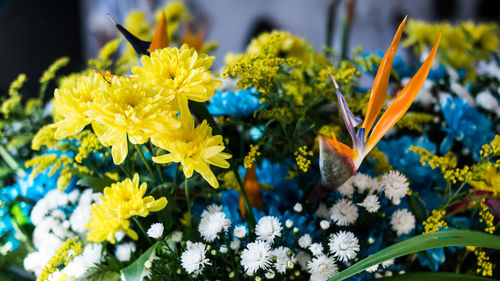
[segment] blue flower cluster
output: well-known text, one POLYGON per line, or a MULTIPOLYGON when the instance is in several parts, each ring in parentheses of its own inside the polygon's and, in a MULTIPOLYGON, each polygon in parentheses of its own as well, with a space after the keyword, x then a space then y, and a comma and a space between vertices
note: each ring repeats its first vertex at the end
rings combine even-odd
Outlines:
POLYGON ((11 251, 19 248, 20 243, 15 236, 17 226, 21 226, 30 222, 29 214, 33 206, 28 201, 36 202, 42 198, 48 191, 57 187, 58 172, 51 177, 44 173, 40 173, 34 178, 31 177, 31 171, 28 171, 27 176, 17 181, 14 185, 5 187, 0 190, 0 237, 4 238, 5 244, 10 244, 11 251))
POLYGON ((248 89, 232 91, 216 91, 212 98, 210 99, 210 103, 208 107, 209 112, 213 115, 226 115, 238 118, 245 117, 250 115, 256 110, 264 106, 264 105, 260 103, 260 99, 257 97, 258 93, 253 87, 248 89))
POLYGON ((440 101, 440 106, 445 120, 447 124, 443 129, 447 134, 440 146, 440 153, 445 154, 451 147, 454 140, 461 142, 466 147, 470 150, 475 159, 479 159, 479 151, 481 146, 491 141, 495 135, 493 129, 493 122, 485 116, 478 112, 477 109, 471 106, 464 100, 458 97, 453 97, 450 95, 444 95, 440 101))

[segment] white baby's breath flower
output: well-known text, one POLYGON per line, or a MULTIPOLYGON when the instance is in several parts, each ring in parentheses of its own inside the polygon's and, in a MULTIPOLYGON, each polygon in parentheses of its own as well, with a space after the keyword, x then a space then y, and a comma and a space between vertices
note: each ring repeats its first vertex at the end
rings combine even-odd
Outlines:
POLYGON ((307 264, 308 271, 311 275, 310 280, 313 281, 325 281, 332 277, 338 273, 338 268, 333 257, 330 257, 325 255, 321 255, 314 258, 307 264))
POLYGON ((315 212, 315 215, 319 217, 319 218, 328 219, 330 218, 330 214, 328 209, 326 205, 324 203, 320 203, 318 208, 315 212))
POLYGON ((328 230, 326 229, 330 228, 330 222, 327 220, 324 220, 320 221, 320 226, 322 229, 323 230, 328 230))
POLYGON ((394 264, 394 259, 390 259, 388 260, 387 260, 381 263, 382 267, 385 268, 389 267, 390 265, 394 264))
POLYGON ((200 242, 192 243, 188 241, 186 250, 182 253, 181 258, 181 264, 184 269, 190 274, 194 274, 196 276, 200 274, 205 266, 211 264, 206 256, 206 245, 200 242))
POLYGON ((222 206, 216 204, 212 204, 208 206, 206 210, 203 211, 202 216, 203 217, 208 214, 210 214, 218 212, 222 212, 222 206))
POLYGON ((234 236, 238 238, 242 238, 241 239, 245 237, 247 233, 246 228, 245 226, 241 225, 240 226, 236 226, 234 229, 234 236))
POLYGON ((345 226, 350 225, 354 223, 358 217, 358 210, 356 206, 349 200, 344 198, 338 201, 331 207, 329 211, 331 220, 335 222, 338 226, 345 226))
POLYGON ((303 270, 307 270, 307 265, 308 263, 311 259, 311 255, 306 252, 302 250, 301 250, 297 253, 296 258, 296 259, 299 265, 303 270))
POLYGON ((274 239, 277 237, 281 237, 281 232, 282 228, 281 224, 277 218, 273 216, 265 216, 260 219, 256 226, 255 230, 256 236, 257 234, 257 239, 265 241, 269 243, 273 243, 274 239))
POLYGON ((385 196, 393 202, 393 204, 397 205, 400 203, 400 199, 404 197, 408 191, 409 184, 405 176, 399 172, 394 170, 387 173, 382 176, 381 184, 382 184, 385 196))
POLYGON ((171 233, 169 237, 169 240, 175 243, 177 243, 181 242, 183 237, 183 233, 180 231, 175 231, 171 233))
POLYGON ((156 239, 161 237, 163 235, 164 227, 162 223, 155 223, 151 225, 147 232, 147 235, 152 238, 156 239))
POLYGON ((258 240, 255 242, 249 243, 246 248, 242 251, 241 256, 241 264, 245 270, 248 275, 253 275, 256 271, 260 269, 267 270, 271 266, 272 262, 272 257, 271 248, 269 243, 262 241, 258 240))
POLYGON ((351 198, 354 192, 353 179, 352 177, 349 179, 343 184, 338 188, 336 190, 341 194, 346 197, 351 198))
POLYGON ((232 222, 227 218, 225 213, 217 211, 218 212, 206 213, 201 219, 198 229, 203 239, 208 242, 213 242, 218 236, 221 232, 227 233, 228 230, 232 222))
POLYGON ((230 246, 231 249, 235 251, 236 251, 240 248, 241 242, 239 239, 235 238, 235 239, 231 241, 230 246))
POLYGON ((226 245, 222 245, 221 247, 220 245, 219 251, 220 253, 225 254, 228 252, 228 249, 226 245))
POLYGON ((354 186, 358 188, 359 193, 363 194, 366 190, 370 195, 376 192, 379 193, 381 190, 381 186, 378 180, 367 175, 362 173, 358 173, 352 177, 352 181, 354 186))
POLYGON ((370 267, 366 268, 366 271, 370 273, 376 272, 378 270, 379 264, 376 264, 370 267))
POLYGON ((354 259, 356 257, 357 253, 360 249, 358 240, 352 232, 340 231, 333 236, 329 241, 330 252, 338 259, 344 262, 354 259))
POLYGON ((300 247, 306 249, 311 245, 312 241, 312 240, 309 234, 305 234, 299 238, 298 243, 300 247))
POLYGON ((314 256, 319 256, 324 254, 323 251, 324 249, 322 244, 318 243, 314 243, 310 245, 309 249, 313 255, 314 256))
POLYGON ((128 261, 130 260, 131 256, 131 255, 134 251, 135 253, 136 247, 135 243, 131 242, 126 243, 120 244, 116 246, 115 255, 117 258, 119 260, 123 262, 128 261))
POLYGON ((300 203, 296 203, 293 208, 294 211, 299 213, 302 212, 303 208, 302 204, 300 203))
POLYGON ((415 218, 412 214, 411 212, 406 209, 400 209, 395 211, 392 215, 391 220, 391 226, 393 230, 397 232, 398 235, 407 234, 412 230, 415 228, 415 218))
POLYGON ((285 222, 286 229, 287 228, 292 228, 293 226, 293 221, 289 219, 288 218, 285 222))
POLYGON ((275 260, 274 266, 277 272, 282 274, 286 273, 286 271, 290 262, 294 263, 294 258, 288 255, 290 250, 288 247, 284 247, 282 246, 277 248, 272 251, 272 256, 276 257, 275 260))
POLYGON ((264 276, 268 279, 274 279, 276 275, 274 271, 272 270, 270 270, 266 272, 264 276))
POLYGON ((372 213, 374 213, 378 211, 380 207, 380 205, 378 201, 378 196, 374 195, 367 195, 363 201, 362 203, 358 203, 357 205, 358 205, 365 208, 367 212, 372 213))

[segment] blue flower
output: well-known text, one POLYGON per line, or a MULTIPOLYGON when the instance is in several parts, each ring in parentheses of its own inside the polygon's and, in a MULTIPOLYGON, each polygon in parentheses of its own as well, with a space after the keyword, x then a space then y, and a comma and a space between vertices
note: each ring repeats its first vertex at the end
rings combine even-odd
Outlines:
POLYGON ((418 259, 421 265, 428 268, 433 271, 438 271, 440 265, 444 263, 446 259, 445 256, 444 248, 436 248, 432 249, 421 252, 418 253, 418 259))
POLYGON ((260 100, 257 96, 258 92, 253 87, 248 89, 243 90, 229 91, 216 91, 213 97, 211 98, 210 103, 207 108, 212 115, 226 115, 239 118, 249 116, 256 110, 264 106, 260 102, 260 100))
POLYGON ((454 139, 460 142, 471 151, 474 158, 479 159, 479 151, 482 146, 492 140, 494 136, 492 121, 485 116, 479 113, 476 108, 472 107, 464 100, 458 97, 453 97, 450 95, 445 95, 440 99, 440 104, 443 115, 448 127, 444 127, 443 129, 447 134, 440 146, 440 153, 444 154, 450 150, 454 139))
POLYGON ((432 170, 429 166, 422 166, 419 155, 409 150, 411 145, 424 148, 432 153, 436 153, 436 145, 429 140, 425 134, 420 137, 416 138, 408 136, 404 136, 398 139, 386 140, 382 140, 377 146, 388 158, 389 163, 396 169, 400 171, 412 181, 412 188, 416 188, 418 189, 431 187, 433 183, 441 178, 437 171, 432 170))

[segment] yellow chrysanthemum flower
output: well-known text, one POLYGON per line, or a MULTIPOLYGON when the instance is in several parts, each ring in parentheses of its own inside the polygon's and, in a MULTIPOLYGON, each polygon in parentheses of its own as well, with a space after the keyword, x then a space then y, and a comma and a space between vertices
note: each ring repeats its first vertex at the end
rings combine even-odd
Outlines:
POLYGON ((87 239, 88 241, 100 243, 106 240, 114 244, 115 242, 115 233, 122 231, 134 240, 138 240, 138 234, 134 230, 130 229, 130 222, 129 220, 119 216, 118 212, 116 210, 110 209, 100 204, 94 204, 90 207, 91 213, 91 217, 85 227, 90 230, 87 234, 87 239))
POLYGON ((101 91, 104 87, 105 80, 99 75, 95 73, 90 73, 89 75, 80 77, 78 79, 75 86, 71 88, 68 87, 56 89, 54 95, 55 96, 54 100, 56 112, 56 115, 60 116, 61 120, 52 125, 57 129, 54 135, 56 139, 63 139, 79 132, 87 125, 91 123, 91 119, 88 115, 89 106, 92 103, 97 92, 101 91))
POLYGON ((137 66, 132 68, 132 72, 141 80, 148 83, 159 86, 164 89, 163 95, 167 97, 175 97, 179 108, 182 115, 189 116, 188 100, 192 100, 198 102, 205 102, 213 96, 215 89, 222 87, 222 81, 213 77, 209 69, 215 57, 208 56, 205 54, 198 54, 194 48, 190 48, 185 44, 179 49, 170 47, 156 50, 148 56, 142 56, 141 61, 143 66, 137 66))
POLYGON ((119 231, 123 231, 133 239, 135 240, 139 237, 136 232, 130 228, 130 222, 128 219, 133 216, 139 216, 146 217, 151 212, 156 212, 162 210, 167 204, 166 198, 162 197, 156 200, 154 197, 150 196, 143 197, 147 189, 147 183, 142 183, 139 187, 139 177, 136 173, 132 180, 128 178, 123 181, 115 183, 104 189, 104 196, 100 197, 102 203, 91 205, 91 210, 92 214, 86 226, 90 230, 87 236, 88 240, 94 242, 101 242, 105 240, 115 243, 114 234, 119 231))
POLYGON ((147 183, 145 182, 139 186, 139 174, 134 174, 132 181, 128 178, 123 181, 112 184, 111 186, 104 189, 104 197, 100 197, 104 206, 110 209, 116 210, 120 216, 127 219, 135 215, 145 217, 151 212, 156 212, 162 210, 167 205, 167 201, 165 197, 155 200, 154 197, 150 196, 143 197, 147 189, 147 183))
POLYGON ((209 165, 214 165, 223 168, 229 168, 230 164, 225 160, 231 158, 230 154, 222 152, 225 148, 222 136, 218 135, 212 136, 212 129, 205 120, 195 128, 193 119, 189 118, 187 120, 183 120, 181 128, 173 132, 153 137, 151 140, 157 146, 171 153, 153 158, 153 161, 157 163, 167 163, 174 162, 182 164, 184 175, 188 178, 192 177, 193 171, 197 171, 212 187, 217 188, 219 184, 209 165))
POLYGON ((118 77, 114 77, 111 82, 111 85, 106 87, 96 96, 94 101, 91 105, 88 113, 94 122, 93 127, 100 141, 106 146, 112 146, 111 152, 115 164, 119 164, 124 161, 128 153, 128 145, 127 136, 131 143, 140 144, 147 142, 152 135, 179 127, 179 123, 175 117, 176 111, 172 102, 173 96, 163 95, 161 88, 146 85, 135 79, 130 79, 118 77))

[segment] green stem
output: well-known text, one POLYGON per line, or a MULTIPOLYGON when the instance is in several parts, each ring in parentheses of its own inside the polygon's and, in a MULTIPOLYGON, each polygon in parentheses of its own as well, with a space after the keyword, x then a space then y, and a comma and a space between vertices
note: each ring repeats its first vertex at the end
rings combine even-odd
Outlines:
POLYGON ((327 29, 326 38, 326 46, 329 48, 333 48, 334 29, 335 23, 335 12, 337 7, 338 1, 339 0, 332 0, 329 5, 328 9, 327 20, 327 26, 326 31, 327 29))
POLYGON ((148 242, 148 243, 153 244, 153 243, 142 225, 139 221, 136 216, 133 216, 132 218, 139 228, 142 233, 146 238, 148 242))
POLYGON ((119 167, 129 178, 130 178, 134 177, 132 175, 124 165, 120 164, 119 167))
POLYGON ((160 183, 153 170, 151 166, 145 157, 143 152, 141 148, 138 144, 136 144, 134 145, 139 155, 146 167, 149 172, 154 180, 155 181, 158 183, 160 183))
POLYGON ((185 194, 187 203, 188 215, 189 225, 191 225, 191 207, 189 195, 188 180, 187 176, 186 178, 185 176, 185 194))
POLYGON ((177 181, 178 177, 178 172, 180 164, 181 163, 177 162, 176 165, 174 173, 174 184, 177 185, 178 179, 177 181))
POLYGON ((0 155, 8 165, 11 169, 15 171, 18 177, 22 178, 26 176, 26 174, 19 164, 4 147, 4 146, 0 144, 0 155))
POLYGON ((353 19, 354 8, 355 4, 355 0, 348 0, 346 4, 346 11, 342 24, 342 31, 341 52, 341 59, 343 60, 347 59, 348 55, 348 51, 349 39, 350 31, 353 19))
MULTIPOLYGON (((229 159, 230 165, 231 165, 231 169, 234 173, 239 185, 242 192, 243 197, 246 211, 246 220, 251 231, 252 232, 254 228, 255 224, 255 218, 252 209, 242 182, 240 177, 238 171, 236 164, 233 159, 229 159)), ((211 115, 206 107, 203 103, 194 102, 190 101, 189 105, 193 112, 201 118, 207 121, 213 131, 214 135, 222 135, 221 130, 211 115)), ((228 152, 231 153, 229 149, 227 148, 228 152)))
MULTIPOLYGON (((164 183, 165 181, 165 179, 160 167, 160 164, 154 163, 155 168, 156 166, 156 171, 159 175, 161 182, 164 183)), ((154 150, 153 149, 151 142, 148 142, 147 146, 146 144, 146 148, 151 155, 154 156, 156 156, 153 153, 154 150)))

